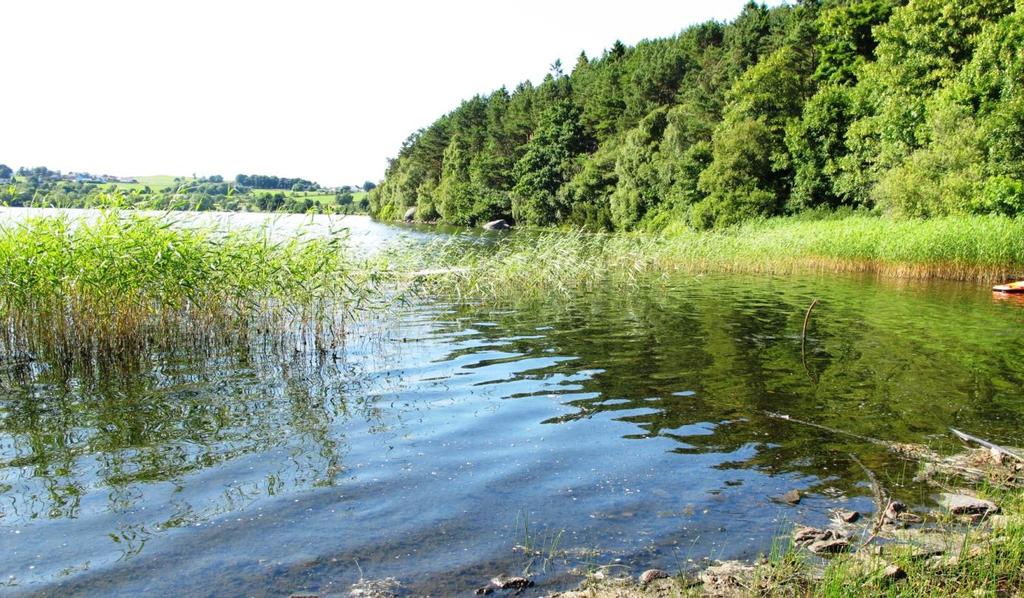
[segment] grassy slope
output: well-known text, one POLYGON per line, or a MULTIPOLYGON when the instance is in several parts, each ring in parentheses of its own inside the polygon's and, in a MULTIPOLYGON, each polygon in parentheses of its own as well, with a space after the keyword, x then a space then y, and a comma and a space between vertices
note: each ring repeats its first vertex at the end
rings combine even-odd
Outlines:
POLYGON ((116 188, 127 191, 136 190, 140 190, 147 186, 156 191, 162 190, 166 187, 171 187, 176 185, 174 179, 179 178, 186 182, 191 181, 192 177, 177 177, 170 175, 154 175, 152 176, 143 176, 133 177, 139 182, 135 183, 114 183, 116 188))

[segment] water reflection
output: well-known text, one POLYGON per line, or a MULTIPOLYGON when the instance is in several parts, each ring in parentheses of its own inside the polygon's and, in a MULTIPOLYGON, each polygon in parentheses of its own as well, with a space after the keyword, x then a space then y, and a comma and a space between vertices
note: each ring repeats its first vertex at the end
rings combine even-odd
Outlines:
POLYGON ((131 547, 149 535, 149 531, 176 527, 242 509, 256 497, 309 486, 333 485, 344 472, 343 461, 346 442, 337 425, 350 418, 379 421, 379 408, 354 393, 360 386, 352 368, 341 362, 297 357, 284 363, 255 361, 243 355, 227 355, 203 362, 154 360, 147 371, 87 379, 62 379, 59 374, 44 371, 25 384, 5 378, 0 425, 0 479, 4 485, 3 524, 22 525, 38 519, 81 518, 97 513, 133 514, 142 506, 167 501, 171 509, 161 521, 145 518, 114 534, 131 547), (218 481, 215 489, 189 481, 254 453, 270 455, 275 467, 263 467, 258 475, 218 481))
POLYGON ((572 583, 569 566, 602 561, 676 569, 693 559, 752 556, 765 549, 787 520, 821 521, 836 504, 870 507, 870 492, 859 459, 897 496, 916 505, 929 503, 929 490, 912 482, 912 467, 863 440, 767 416, 776 411, 867 437, 948 446, 946 427, 954 425, 1011 445, 1024 442, 1018 425, 1024 406, 1017 391, 1024 379, 1024 311, 967 285, 893 283, 839 277, 771 278, 708 276, 655 282, 632 293, 585 293, 567 302, 503 308, 427 304, 409 307, 397 322, 356 332, 343 361, 238 353, 189 358, 154 355, 152 367, 112 376, 63 380, 45 370, 3 375, 0 405, 0 549, 8 555, 0 574, 23 589, 42 592, 258 594, 341 590, 361 576, 401 578, 411 591, 444 594, 475 588, 494 573, 520 570, 530 559, 513 548, 524 543, 524 519, 539 538, 560 537, 562 560, 540 573, 538 593, 572 583), (798 508, 776 505, 770 498, 796 487, 810 495, 798 508), (803 353, 800 330, 811 299, 821 299, 811 317, 803 353))

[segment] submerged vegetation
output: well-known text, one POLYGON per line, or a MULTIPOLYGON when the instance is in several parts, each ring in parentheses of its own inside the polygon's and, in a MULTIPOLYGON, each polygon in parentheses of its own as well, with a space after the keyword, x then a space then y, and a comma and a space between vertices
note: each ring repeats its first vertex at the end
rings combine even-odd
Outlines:
POLYGON ((354 267, 342 233, 274 239, 269 230, 202 226, 179 222, 169 218, 113 209, 102 211, 96 219, 62 216, 33 218, 0 226, 0 349, 4 360, 44 357, 60 364, 91 363, 121 359, 156 349, 169 349, 243 340, 254 334, 277 340, 298 336, 326 351, 340 342, 345 320, 368 302, 377 301, 373 277, 354 267))
POLYGON ((931 217, 954 214, 1013 215, 1024 213, 1024 99, 1020 82, 1024 72, 1024 7, 1019 0, 828 0, 782 4, 771 8, 750 1, 730 23, 709 22, 691 26, 674 37, 642 41, 633 48, 617 42, 597 59, 581 54, 568 75, 557 61, 539 86, 528 82, 471 99, 408 138, 370 198, 371 213, 384 219, 399 219, 413 206, 417 220, 470 225, 501 217, 521 224, 617 230, 660 229, 671 223, 696 229, 721 228, 752 219, 843 207, 901 217, 931 217))

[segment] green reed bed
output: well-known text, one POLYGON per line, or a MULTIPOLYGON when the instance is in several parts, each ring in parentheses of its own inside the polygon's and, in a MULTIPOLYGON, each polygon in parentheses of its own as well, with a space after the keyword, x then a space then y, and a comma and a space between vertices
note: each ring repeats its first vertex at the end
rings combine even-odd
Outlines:
POLYGON ((518 298, 550 293, 565 293, 598 284, 633 283, 643 276, 682 272, 789 273, 799 271, 866 271, 888 276, 990 281, 1024 272, 1024 220, 1001 217, 951 217, 926 220, 899 220, 863 215, 852 215, 822 219, 784 218, 759 221, 723 231, 697 232, 682 228, 659 234, 600 234, 571 231, 518 231, 492 244, 478 244, 467 248, 463 242, 442 241, 408 250, 394 259, 422 272, 422 282, 430 292, 459 297, 518 298))
POLYGON ((72 219, 66 216, 33 218, 0 226, 0 359, 24 359, 38 356, 64 363, 92 362, 134 355, 156 348, 232 342, 250 337, 253 332, 281 340, 287 334, 311 338, 324 347, 336 341, 346 318, 374 297, 367 276, 352 264, 341 235, 297 236, 284 240, 272 239, 268 230, 179 225, 169 216, 149 216, 127 211, 107 210, 94 219, 72 219))
POLYGON ((801 269, 874 271, 884 275, 921 278, 939 278, 988 281, 1021 272, 1024 267, 1024 219, 995 216, 955 216, 922 220, 903 220, 861 215, 813 220, 795 218, 760 221, 721 233, 679 233, 669 236, 669 257, 689 257, 698 267, 752 271, 784 271, 801 269))

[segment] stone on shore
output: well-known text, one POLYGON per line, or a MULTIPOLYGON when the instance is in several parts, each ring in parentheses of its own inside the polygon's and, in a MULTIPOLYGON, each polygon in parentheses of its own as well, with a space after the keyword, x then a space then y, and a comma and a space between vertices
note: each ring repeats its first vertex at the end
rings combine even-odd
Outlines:
POLYGON ((800 527, 794 531, 794 544, 804 547, 816 555, 835 554, 848 551, 850 547, 849 536, 844 532, 833 529, 819 529, 811 527, 800 527))
POLYGON ((999 507, 994 503, 990 501, 965 494, 943 493, 940 498, 940 502, 952 515, 980 515, 984 516, 997 513, 999 512, 999 507))
POLYGON ((889 582, 893 582, 898 581, 907 577, 907 573, 899 565, 891 564, 885 568, 882 574, 883 579, 889 582))
POLYGON ((525 577, 517 576, 511 576, 502 574, 495 577, 490 580, 492 585, 499 589, 524 589, 532 586, 533 582, 525 577))
POLYGON ((643 572, 639 577, 639 581, 641 585, 646 585, 657 579, 669 578, 669 574, 663 570, 657 569, 650 569, 643 572))
POLYGON ((851 510, 838 509, 832 512, 832 518, 838 522, 845 523, 854 523, 859 520, 860 516, 859 512, 851 510))

